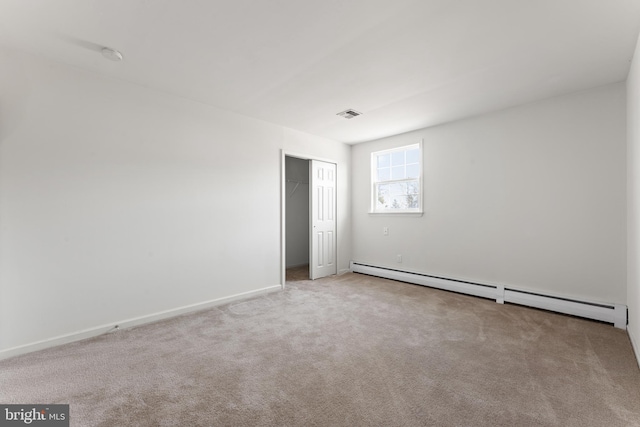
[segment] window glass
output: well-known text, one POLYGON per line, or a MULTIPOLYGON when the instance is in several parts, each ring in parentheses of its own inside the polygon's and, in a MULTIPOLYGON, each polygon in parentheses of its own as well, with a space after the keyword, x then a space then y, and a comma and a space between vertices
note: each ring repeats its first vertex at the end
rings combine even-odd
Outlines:
POLYGON ((395 152, 391 153, 391 165, 394 166, 403 166, 405 163, 405 153, 406 152, 403 151, 399 152, 395 152))
POLYGON ((411 164, 406 166, 406 178, 418 178, 420 173, 420 165, 418 164, 411 164))
POLYGON ((409 164, 415 163, 419 163, 420 159, 420 150, 416 148, 416 149, 407 150, 406 153, 406 163, 409 164))
POLYGON ((390 165, 390 159, 391 155, 389 154, 384 154, 377 157, 377 166, 378 168, 385 167, 389 167, 390 165))
POLYGON ((372 208, 374 212, 421 212, 421 160, 422 156, 420 143, 408 146, 372 153, 372 182, 373 186, 372 199, 372 208))
POLYGON ((398 180, 406 178, 404 165, 402 166, 396 166, 391 168, 392 173, 391 174, 391 179, 394 180, 398 180))
POLYGON ((377 172, 378 177, 378 181, 387 181, 391 179, 391 169, 389 168, 379 168, 377 172))

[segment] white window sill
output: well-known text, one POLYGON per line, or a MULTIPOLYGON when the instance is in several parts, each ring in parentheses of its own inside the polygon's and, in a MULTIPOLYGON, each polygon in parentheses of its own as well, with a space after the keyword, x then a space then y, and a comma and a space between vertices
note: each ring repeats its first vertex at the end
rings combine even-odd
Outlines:
POLYGON ((421 217, 425 214, 424 213, 423 211, 415 211, 407 212, 403 211, 397 212, 385 211, 379 212, 381 211, 368 211, 369 215, 382 216, 398 216, 417 217, 421 217))

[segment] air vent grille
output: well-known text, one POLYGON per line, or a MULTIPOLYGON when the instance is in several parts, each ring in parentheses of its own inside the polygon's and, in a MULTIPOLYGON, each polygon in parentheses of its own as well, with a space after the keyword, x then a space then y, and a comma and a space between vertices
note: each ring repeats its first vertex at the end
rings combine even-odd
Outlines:
POLYGON ((342 112, 336 114, 347 119, 351 119, 358 116, 362 114, 363 113, 357 112, 358 111, 351 109, 349 109, 342 112))

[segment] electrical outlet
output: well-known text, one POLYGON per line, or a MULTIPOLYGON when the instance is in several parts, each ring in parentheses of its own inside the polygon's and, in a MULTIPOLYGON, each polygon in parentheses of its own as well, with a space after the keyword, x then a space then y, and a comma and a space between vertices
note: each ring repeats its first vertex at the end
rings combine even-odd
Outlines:
POLYGON ((388 236, 389 234, 389 228, 387 227, 383 227, 383 234, 384 236, 388 236))

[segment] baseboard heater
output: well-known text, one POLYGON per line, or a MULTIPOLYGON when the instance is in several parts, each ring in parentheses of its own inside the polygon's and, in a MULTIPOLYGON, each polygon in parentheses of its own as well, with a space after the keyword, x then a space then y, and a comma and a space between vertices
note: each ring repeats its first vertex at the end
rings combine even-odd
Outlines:
POLYGON ((627 306, 622 304, 604 304, 565 298, 509 288, 502 286, 483 284, 409 272, 364 264, 351 261, 350 268, 352 272, 385 278, 460 293, 481 297, 494 300, 498 303, 512 303, 561 313, 591 319, 613 324, 617 328, 626 329, 627 321, 627 306))

